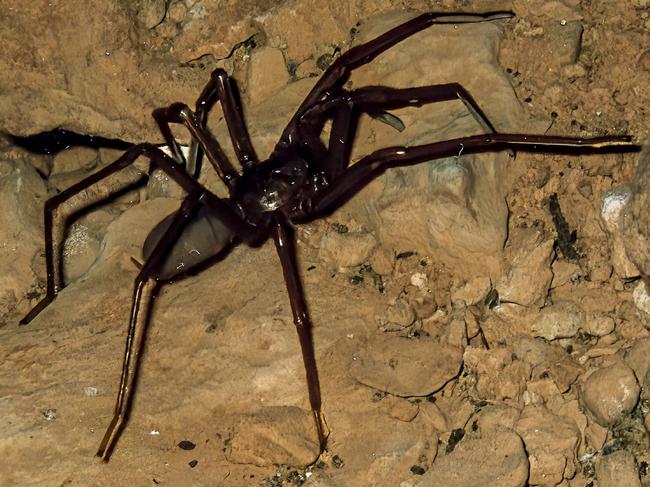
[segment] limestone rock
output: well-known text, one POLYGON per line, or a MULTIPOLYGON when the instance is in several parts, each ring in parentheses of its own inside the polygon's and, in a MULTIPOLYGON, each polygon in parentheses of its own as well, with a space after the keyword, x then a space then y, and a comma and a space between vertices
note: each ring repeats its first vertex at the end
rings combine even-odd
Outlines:
POLYGON ((632 346, 627 352, 625 357, 625 361, 627 364, 634 372, 639 384, 642 384, 650 367, 650 337, 644 337, 636 340, 632 346))
POLYGON ((45 278, 44 265, 41 269, 41 258, 37 256, 43 251, 42 210, 46 195, 45 185, 32 166, 23 160, 0 160, 0 234, 0 308, 0 327, 18 320, 31 309, 35 282, 35 272, 44 282, 45 278), (32 271, 33 261, 37 269, 32 271))
POLYGON ((247 85, 249 88, 247 93, 250 103, 255 105, 263 102, 285 86, 289 81, 289 74, 286 68, 285 61, 282 52, 278 49, 270 47, 262 47, 252 53, 250 62, 248 66, 248 78, 247 85))
POLYGON ((452 293, 452 302, 463 301, 467 306, 479 303, 485 299, 492 287, 491 281, 489 277, 476 277, 466 282, 463 286, 452 293))
POLYGON ((532 326, 532 331, 535 336, 542 337, 549 340, 574 336, 583 325, 584 321, 584 312, 579 306, 574 303, 568 302, 562 302, 543 308, 532 326))
POLYGON ((338 267, 352 267, 360 265, 367 261, 377 243, 372 234, 356 232, 351 232, 341 233, 334 231, 330 231, 325 234, 321 241, 319 256, 327 262, 338 267))
POLYGON ((535 231, 528 231, 510 240, 511 257, 509 270, 498 282, 496 286, 501 300, 513 302, 523 306, 542 305, 547 294, 554 275, 551 270, 551 263, 554 256, 553 241, 549 239, 544 239, 542 235, 535 231))
POLYGON ((438 454, 438 436, 432 429, 431 425, 419 420, 419 416, 413 421, 407 422, 393 418, 382 411, 363 410, 352 416, 355 424, 369 424, 367 429, 351 428, 340 434, 346 440, 336 446, 336 453, 346 463, 341 470, 344 475, 337 485, 399 485, 399 481, 410 474, 409 469, 415 465, 427 470, 438 454))
POLYGON ((234 430, 231 440, 228 444, 226 453, 228 460, 234 463, 249 463, 261 466, 276 464, 286 464, 296 466, 303 466, 313 463, 320 453, 314 420, 311 412, 294 407, 273 406, 262 409, 259 413, 241 418, 234 430))
POLYGON ((637 309, 637 313, 642 323, 648 328, 650 328, 650 293, 648 293, 648 286, 645 281, 641 281, 636 286, 633 292, 633 298, 637 309))
POLYGON ((354 355, 350 370, 351 375, 362 384, 399 396, 425 396, 437 391, 460 372, 462 350, 455 347, 442 345, 435 339, 427 337, 412 339, 382 333, 374 336, 367 344, 354 355))
POLYGON ((494 404, 490 404, 483 408, 478 413, 477 426, 482 431, 492 431, 502 429, 512 430, 520 416, 521 412, 518 408, 501 403, 496 403, 494 404))
POLYGON ((379 318, 380 328, 384 331, 398 331, 411 326, 416 321, 416 315, 412 306, 405 300, 401 298, 390 304, 385 312, 379 318))
POLYGON ((599 487, 616 487, 620 486, 633 487, 641 487, 637 466, 633 455, 625 450, 620 450, 607 455, 600 456, 596 464, 596 475, 599 487))
POLYGON ((530 369, 525 363, 517 360, 513 361, 511 350, 503 348, 492 349, 488 350, 468 347, 463 357, 465 366, 476 374, 477 378, 476 389, 480 398, 490 401, 513 401, 518 402, 525 388, 525 383, 530 374, 530 369))
POLYGON ((467 438, 460 441, 451 453, 440 457, 435 461, 432 467, 419 482, 413 482, 415 487, 455 486, 462 487, 480 487, 488 485, 497 485, 501 487, 524 487, 527 483, 529 465, 521 438, 514 432, 507 430, 501 430, 483 437, 467 438), (482 468, 462 468, 463 465, 480 465, 482 468))
POLYGON ((639 275, 639 270, 635 264, 630 260, 627 254, 624 240, 621 234, 621 220, 626 211, 631 199, 631 192, 624 189, 618 189, 620 190, 608 192, 603 198, 601 213, 601 219, 606 230, 610 238, 611 246, 611 258, 614 270, 620 279, 628 279, 639 275))
POLYGON ((620 234, 628 257, 636 266, 649 284, 650 276, 650 213, 648 209, 650 205, 650 149, 647 145, 640 156, 636 175, 625 207, 620 216, 619 225, 620 234))
POLYGON ((49 175, 51 177, 59 174, 73 172, 78 170, 82 170, 86 171, 92 169, 97 162, 98 154, 96 150, 88 147, 72 147, 58 153, 53 159, 52 169, 49 175))
POLYGON ((580 440, 580 432, 575 424, 568 420, 552 413, 545 406, 531 406, 525 408, 514 428, 524 441, 530 464, 530 484, 553 487, 561 483, 563 479, 570 479, 575 475, 579 466, 577 455, 577 450, 580 440))
POLYGON ((386 410, 390 417, 405 422, 413 421, 419 412, 419 407, 417 403, 414 403, 402 398, 392 396, 389 398, 385 398, 382 402, 382 406, 386 408, 386 410))
POLYGON ((640 389, 633 370, 621 361, 597 370, 587 377, 582 387, 581 399, 584 407, 593 414, 597 422, 603 426, 610 426, 617 420, 633 410, 639 398, 640 389))
POLYGON ((613 318, 603 313, 595 313, 587 316, 582 326, 582 329, 591 336, 601 337, 610 334, 615 328, 615 322, 613 318))
MULTIPOLYGON (((507 208, 504 203, 503 173, 508 164, 508 155, 502 153, 453 157, 415 166, 389 169, 384 176, 374 181, 349 202, 346 209, 376 233, 379 241, 399 252, 416 249, 436 256, 439 261, 455 266, 456 274, 468 278, 478 275, 497 275, 501 265, 501 254, 506 235, 507 208)), ((410 86, 403 76, 407 72, 417 73, 418 85, 459 82, 469 91, 494 124, 504 130, 522 128, 519 108, 510 103, 511 89, 505 89, 502 73, 492 68, 496 55, 497 29, 486 23, 438 29, 428 29, 400 43, 372 63, 354 72, 351 77, 352 88, 379 84, 400 88, 410 86), (446 54, 435 58, 421 55, 421 45, 446 54), (489 95, 484 92, 488 78, 491 87, 489 95), (470 76, 466 68, 469 64, 475 67, 470 76)), ((410 146, 484 131, 482 124, 469 115, 463 103, 454 101, 420 109, 409 108, 391 111, 406 127, 402 133, 378 120, 362 119, 352 156, 354 160, 390 144, 410 146)), ((407 19, 409 15, 380 17, 363 25, 356 40, 362 42, 407 19)))
POLYGON ((569 390, 572 385, 584 371, 582 367, 577 363, 573 359, 562 347, 554 344, 550 344, 538 339, 534 339, 527 337, 522 337, 514 343, 514 352, 516 356, 529 364, 535 373, 543 374, 547 373, 557 386, 560 392, 564 393, 569 390))
POLYGON ((0 111, 4 130, 13 134, 30 134, 61 127, 79 132, 134 141, 158 141, 162 139, 151 115, 152 109, 174 101, 193 101, 208 80, 209 71, 202 69, 187 69, 187 64, 198 60, 214 62, 227 57, 234 46, 252 36, 256 31, 251 18, 268 12, 268 5, 255 4, 245 5, 240 2, 208 0, 194 3, 190 10, 179 4, 170 7, 170 15, 166 15, 162 2, 111 2, 95 1, 57 4, 40 0, 14 8, 6 7, 0 21, 0 30, 6 34, 3 54, 0 58, 0 68, 13 76, 4 76, 0 84, 0 111), (41 32, 44 36, 35 36, 33 32, 41 32))

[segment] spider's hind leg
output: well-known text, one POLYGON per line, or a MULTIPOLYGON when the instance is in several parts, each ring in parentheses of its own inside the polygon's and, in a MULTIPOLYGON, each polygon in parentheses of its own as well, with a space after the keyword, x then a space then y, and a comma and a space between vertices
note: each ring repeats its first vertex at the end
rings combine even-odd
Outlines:
POLYGON ((175 214, 171 223, 149 257, 145 262, 135 280, 134 292, 126 341, 126 345, 119 388, 113 417, 96 454, 107 462, 126 419, 131 400, 141 352, 147 326, 149 322, 152 298, 158 286, 157 275, 167 253, 179 237, 183 226, 198 203, 202 193, 195 191, 186 196, 180 208, 175 214))
MULTIPOLYGON (((151 160, 150 172, 153 167, 159 167, 188 193, 200 191, 205 193, 204 197, 206 202, 230 230, 245 237, 252 233, 252 229, 226 203, 207 191, 177 163, 158 148, 150 144, 145 143, 133 146, 112 163, 48 200, 45 205, 44 213, 45 227, 45 250, 47 279, 46 284, 46 296, 20 321, 21 325, 29 324, 46 306, 52 302, 63 286, 61 271, 61 247, 63 234, 62 225, 68 216, 82 208, 108 197, 116 188, 93 187, 96 183, 130 166, 142 155, 151 160), (57 212, 58 208, 68 201, 64 212, 57 212)), ((145 178, 146 174, 137 172, 137 178, 145 178)), ((133 180, 129 178, 127 184, 133 184, 133 180)), ((119 189, 124 188, 124 183, 119 189)))

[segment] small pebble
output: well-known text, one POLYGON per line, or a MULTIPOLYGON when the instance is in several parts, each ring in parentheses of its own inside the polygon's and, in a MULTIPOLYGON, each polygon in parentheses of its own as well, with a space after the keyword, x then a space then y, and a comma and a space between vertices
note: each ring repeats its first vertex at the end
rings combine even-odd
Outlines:
POLYGON ((521 438, 515 433, 510 430, 503 429, 485 437, 469 438, 459 443, 452 453, 445 455, 440 455, 422 478, 421 486, 480 486, 521 487, 528 485, 527 481, 529 476, 529 462, 521 438), (472 466, 467 468, 462 466, 472 466))
POLYGON ((642 279, 635 288, 633 292, 633 296, 634 302, 637 308, 639 317, 641 320, 647 327, 650 326, 650 295, 647 290, 645 283, 642 279))
POLYGON ((388 414, 393 418, 405 422, 409 422, 415 419, 418 414, 419 410, 417 403, 412 403, 405 399, 396 397, 392 397, 384 403, 388 409, 388 414))
POLYGON ((97 387, 89 386, 84 388, 84 395, 88 396, 89 397, 93 397, 97 395, 98 391, 97 387))
POLYGON ((642 384, 650 368, 650 337, 644 337, 636 340, 626 354, 625 359, 626 362, 634 371, 638 381, 642 384))
POLYGON ((345 268, 359 266, 368 260, 377 244, 374 235, 367 233, 353 232, 347 231, 342 234, 340 229, 325 234, 320 242, 319 257, 326 262, 345 268))
POLYGON ((187 464, 192 468, 196 467, 197 463, 198 465, 198 460, 195 459, 191 461, 187 464))
POLYGON ((44 417, 47 421, 51 421, 57 418, 57 410, 52 408, 45 409, 47 410, 42 411, 42 413, 44 417))
POLYGON ((468 281, 460 288, 452 292, 452 302, 461 301, 465 302, 466 305, 473 305, 484 301, 492 289, 492 283, 490 277, 476 277, 468 281))
POLYGON ((410 280, 411 284, 419 288, 422 288, 426 286, 427 282, 427 278, 426 274, 422 273, 415 273, 411 276, 410 280))
POLYGON ((582 327, 585 332, 592 336, 603 337, 610 334, 615 328, 615 323, 612 317, 603 314, 597 314, 587 318, 582 327))
POLYGON ((426 471, 424 468, 418 465, 413 465, 410 469, 411 472, 415 475, 423 475, 426 471))
POLYGON ((177 446, 182 449, 185 450, 192 450, 194 449, 196 445, 192 442, 187 440, 181 440, 183 441, 179 442, 177 446))
POLYGON ((338 455, 334 455, 332 458, 332 462, 335 468, 340 469, 344 466, 344 462, 338 455))

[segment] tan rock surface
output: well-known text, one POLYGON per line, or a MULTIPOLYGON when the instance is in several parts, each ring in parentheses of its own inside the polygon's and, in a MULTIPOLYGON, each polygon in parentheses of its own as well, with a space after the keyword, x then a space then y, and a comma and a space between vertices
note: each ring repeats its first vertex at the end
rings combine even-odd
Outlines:
MULTIPOLYGON (((309 422, 301 429, 301 415, 283 414, 263 421, 263 434, 236 428, 266 410, 309 412, 302 360, 273 244, 252 249, 240 245, 225 260, 196 276, 162 288, 155 303, 130 420, 108 465, 93 457, 113 409, 133 285, 144 239, 154 225, 177 207, 179 190, 158 174, 147 187, 98 204, 88 215, 99 248, 64 263, 71 283, 27 328, 16 324, 43 291, 42 207, 44 198, 118 156, 103 148, 96 162, 90 153, 61 152, 55 157, 28 153, 2 140, 0 166, 0 416, 0 485, 115 485, 278 486, 299 480, 318 486, 414 485, 420 481, 463 478, 467 485, 523 485, 532 474, 547 471, 564 486, 583 486, 595 480, 587 464, 570 479, 575 462, 565 435, 547 433, 534 451, 557 453, 572 468, 531 469, 520 437, 510 430, 528 407, 546 407, 554 418, 538 422, 543 432, 573 422, 585 439, 578 454, 612 448, 607 438, 626 436, 625 425, 609 430, 580 415, 578 377, 622 359, 648 332, 639 319, 631 285, 612 274, 611 243, 599 215, 605 192, 638 183, 630 224, 621 226, 626 254, 644 272, 646 194, 635 155, 598 155, 498 154, 455 158, 402 171, 391 171, 328 218, 298 227, 300 266, 313 321, 325 416, 331 433, 327 452, 310 469, 253 465, 294 459, 269 448, 268 438, 290 438, 286 451, 301 451, 296 462, 310 462, 309 422), (398 399, 356 381, 348 368, 390 314, 415 319, 385 339, 438 344, 399 351, 414 363, 432 363, 431 353, 455 345, 472 347, 486 368, 462 366, 460 358, 435 367, 437 375, 453 365, 458 373, 433 395, 398 399), (601 314, 613 319, 614 329, 598 338, 612 323, 549 342, 529 334, 540 308, 564 301, 577 302, 588 317, 601 314), (360 245, 348 269, 319 256, 321 242, 335 223, 375 239, 372 251, 360 245), (551 193, 556 193, 582 259, 574 263, 552 248, 557 233, 547 206, 551 193), (245 440, 249 464, 230 462, 225 452, 235 430, 245 440), (191 451, 178 446, 184 440, 196 445, 191 451), (450 454, 445 448, 461 435, 450 454)), ((3 49, 0 53, 0 133, 30 135, 57 127, 135 142, 162 140, 150 111, 178 100, 192 104, 214 68, 223 67, 236 78, 256 151, 265 158, 292 113, 332 59, 363 38, 433 6, 432 2, 405 2, 363 0, 345 6, 331 0, 215 1, 9 2, 2 4, 3 49)), ((644 2, 551 2, 490 0, 472 9, 515 9, 517 18, 488 25, 433 27, 352 77, 352 87, 381 83, 405 86, 450 82, 463 82, 500 130, 584 136, 628 133, 647 141, 650 75, 644 2)), ((353 148, 354 157, 397 143, 420 143, 481 130, 459 101, 396 113, 407 127, 404 132, 365 117, 353 148)), ((218 106, 210 116, 210 126, 229 155, 233 154, 218 106)), ((640 442, 623 444, 640 465, 650 459, 640 442)), ((467 3, 444 0, 434 7, 461 12, 467 3)), ((405 374, 401 381, 413 387, 424 384, 419 375, 405 374)), ((207 166, 200 179, 214 189, 216 178, 207 166)), ((393 369, 372 367, 380 383, 393 369)), ((646 365, 637 358, 629 364, 638 374, 646 365)), ((386 358, 389 350, 381 348, 369 360, 386 358)), ((631 413, 638 431, 643 410, 631 413)))

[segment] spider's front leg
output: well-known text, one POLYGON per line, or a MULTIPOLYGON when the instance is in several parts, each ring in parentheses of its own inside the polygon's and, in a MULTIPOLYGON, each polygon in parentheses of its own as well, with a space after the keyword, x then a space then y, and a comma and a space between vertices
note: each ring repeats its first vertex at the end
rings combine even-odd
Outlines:
POLYGON ((514 14, 508 11, 498 11, 480 14, 462 13, 443 13, 429 12, 418 16, 394 28, 372 40, 357 46, 344 53, 330 65, 300 106, 286 127, 276 148, 277 151, 291 144, 291 140, 296 138, 299 122, 304 113, 311 108, 341 93, 341 89, 349 77, 352 71, 372 61, 381 54, 407 38, 435 24, 459 24, 492 21, 511 18, 514 14))
POLYGON ((153 115, 167 143, 178 161, 186 161, 180 149, 171 132, 170 124, 175 123, 184 124, 193 135, 186 165, 188 172, 196 177, 199 171, 199 162, 201 154, 204 150, 209 160, 222 179, 230 186, 229 181, 237 178, 237 173, 228 160, 222 149, 209 133, 206 127, 208 114, 217 101, 221 104, 235 154, 244 170, 254 167, 259 161, 251 142, 244 120, 242 107, 239 101, 234 83, 223 69, 217 68, 212 72, 210 80, 205 87, 196 102, 196 108, 194 114, 186 105, 178 103, 166 108, 154 110, 153 115))

